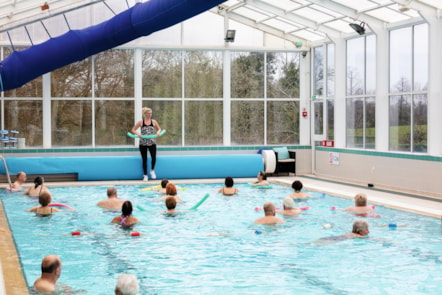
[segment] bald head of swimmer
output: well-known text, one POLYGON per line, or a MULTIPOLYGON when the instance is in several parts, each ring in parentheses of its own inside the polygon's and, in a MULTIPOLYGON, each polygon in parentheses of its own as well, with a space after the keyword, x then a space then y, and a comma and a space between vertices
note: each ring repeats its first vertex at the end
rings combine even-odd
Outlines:
POLYGON ((263 206, 263 211, 264 209, 265 216, 275 216, 276 212, 275 211, 275 205, 271 202, 266 202, 263 206))
POLYGON ((42 275, 49 275, 54 277, 58 279, 61 273, 61 263, 62 265, 60 258, 56 255, 49 255, 45 257, 44 257, 42 261, 41 267, 42 275))
POLYGON ((117 192, 116 188, 113 187, 109 187, 107 190, 107 194, 108 198, 116 198, 117 196, 117 192))
POLYGON ((25 182, 27 178, 26 173, 22 171, 21 171, 17 173, 16 177, 16 181, 20 182, 21 183, 25 182))
POLYGON ((367 221, 360 219, 354 221, 353 226, 352 233, 361 235, 362 236, 369 234, 369 226, 367 222, 367 221))

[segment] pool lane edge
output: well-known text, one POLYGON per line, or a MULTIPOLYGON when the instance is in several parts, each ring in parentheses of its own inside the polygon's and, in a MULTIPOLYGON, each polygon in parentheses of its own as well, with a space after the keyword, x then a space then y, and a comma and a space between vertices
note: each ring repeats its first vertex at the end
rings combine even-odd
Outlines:
POLYGON ((22 295, 29 294, 28 288, 24 276, 22 267, 20 263, 15 243, 13 239, 4 209, 2 201, 0 199, 0 228, 7 232, 0 231, 0 255, 3 277, 0 277, 3 282, 7 295, 22 295))

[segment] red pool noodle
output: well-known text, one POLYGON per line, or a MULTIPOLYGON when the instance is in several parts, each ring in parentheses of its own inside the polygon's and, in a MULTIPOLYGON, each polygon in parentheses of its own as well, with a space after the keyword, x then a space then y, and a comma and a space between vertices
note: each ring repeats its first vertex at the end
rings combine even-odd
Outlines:
POLYGON ((140 236, 140 233, 138 232, 133 232, 132 231, 131 236, 140 236))
POLYGON ((73 231, 71 234, 72 236, 77 235, 81 235, 81 232, 79 231, 73 231))

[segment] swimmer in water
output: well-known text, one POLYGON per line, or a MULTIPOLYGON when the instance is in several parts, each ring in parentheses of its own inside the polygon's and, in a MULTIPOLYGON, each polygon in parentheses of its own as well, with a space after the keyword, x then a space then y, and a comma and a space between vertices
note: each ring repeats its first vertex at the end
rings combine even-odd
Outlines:
POLYGON ((369 234, 369 227, 368 223, 364 220, 360 219, 354 221, 352 231, 351 233, 343 234, 343 235, 327 237, 321 238, 310 243, 316 246, 322 246, 333 243, 350 239, 360 238, 361 239, 368 239, 367 235, 369 234))

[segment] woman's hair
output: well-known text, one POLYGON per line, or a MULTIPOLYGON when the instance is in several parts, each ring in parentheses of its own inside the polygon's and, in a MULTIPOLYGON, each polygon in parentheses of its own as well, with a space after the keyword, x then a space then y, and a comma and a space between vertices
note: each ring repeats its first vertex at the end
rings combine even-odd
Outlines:
POLYGON ((49 192, 45 191, 43 191, 39 196, 39 201, 40 205, 44 207, 49 205, 51 201, 51 196, 49 192))
POLYGON ((176 186, 172 183, 168 183, 166 186, 166 193, 167 195, 171 195, 172 196, 177 195, 177 191, 176 186))
POLYGON ((267 176, 265 172, 264 171, 260 171, 259 174, 262 178, 263 180, 267 180, 267 176))
POLYGON ((287 197, 283 200, 283 204, 284 208, 289 209, 295 208, 295 205, 293 199, 291 197, 287 197))
POLYGON ((358 193, 354 198, 356 206, 358 207, 361 206, 366 206, 367 204, 367 198, 365 194, 363 193, 358 193))
POLYGON ((296 191, 300 191, 303 187, 303 185, 301 181, 297 180, 292 183, 292 188, 296 191))
POLYGON ((360 234, 360 231, 364 230, 368 230, 368 225, 367 221, 360 219, 354 221, 353 226, 352 233, 360 234))
POLYGON ((34 180, 34 186, 35 184, 34 188, 36 188, 40 185, 42 185, 44 181, 43 177, 39 176, 37 176, 34 180))
POLYGON ((122 215, 125 216, 129 216, 131 215, 133 210, 132 203, 129 201, 125 201, 122 206, 122 215))
POLYGON ((172 196, 170 196, 166 198, 165 203, 168 210, 171 210, 176 208, 176 203, 177 205, 176 198, 172 196))
POLYGON ((163 179, 161 182, 161 187, 163 188, 167 187, 165 186, 170 182, 166 179, 163 179))
POLYGON ((232 177, 229 176, 225 178, 225 186, 228 187, 233 187, 234 183, 234 181, 232 177))
POLYGON ((129 274, 122 274, 118 277, 115 289, 115 294, 130 295, 136 295, 139 291, 139 286, 138 281, 135 275, 129 274))
POLYGON ((152 112, 152 109, 147 107, 143 107, 142 110, 142 115, 144 119, 146 113, 148 112, 152 112))

